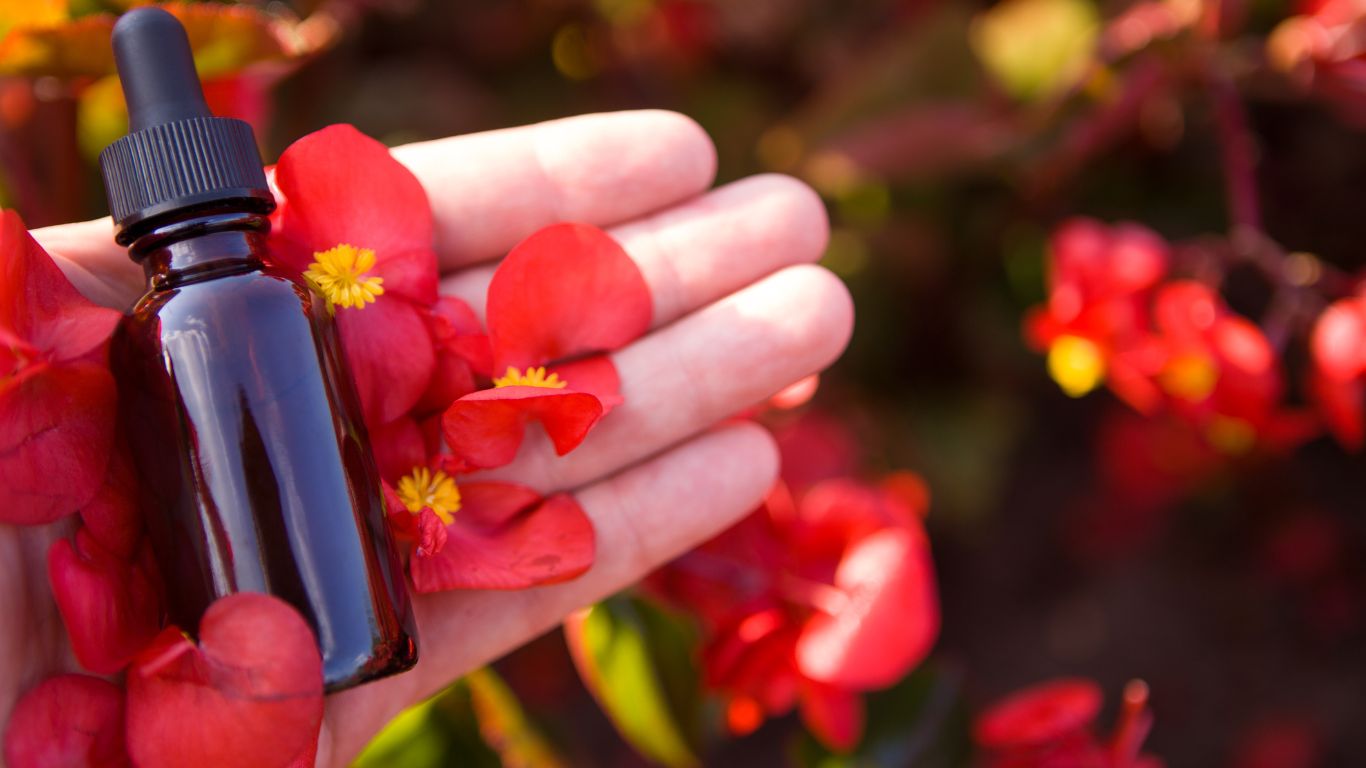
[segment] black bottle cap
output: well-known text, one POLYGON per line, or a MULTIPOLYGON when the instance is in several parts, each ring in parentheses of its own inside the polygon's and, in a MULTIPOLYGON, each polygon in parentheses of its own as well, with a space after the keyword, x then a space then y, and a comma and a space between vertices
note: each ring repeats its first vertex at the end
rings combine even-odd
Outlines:
POLYGON ((105 148, 99 157, 110 210, 116 226, 116 240, 125 245, 135 239, 145 224, 186 209, 233 203, 264 214, 274 208, 251 126, 243 121, 213 116, 207 107, 184 28, 172 14, 155 7, 143 7, 124 14, 113 28, 113 50, 129 113, 130 133, 105 148))

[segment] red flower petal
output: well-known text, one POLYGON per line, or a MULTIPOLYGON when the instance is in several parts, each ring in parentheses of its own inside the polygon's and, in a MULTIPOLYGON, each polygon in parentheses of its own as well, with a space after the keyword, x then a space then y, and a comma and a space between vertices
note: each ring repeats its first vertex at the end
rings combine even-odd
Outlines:
POLYGON ((826 746, 838 752, 849 752, 859 743, 864 727, 864 710, 862 696, 846 689, 807 681, 803 686, 800 699, 800 712, 804 725, 826 746))
POLYGON ((587 571, 594 561, 595 537, 591 522, 571 495, 559 494, 538 502, 534 491, 505 483, 471 483, 461 485, 462 505, 453 524, 446 527, 449 537, 443 550, 435 556, 414 558, 409 566, 416 591, 425 593, 455 589, 517 589, 569 580, 587 571))
POLYGON ((104 680, 83 675, 69 674, 47 679, 26 693, 16 702, 5 733, 4 762, 11 768, 48 768, 52 766, 91 766, 97 768, 112 768, 129 765, 124 738, 124 694, 120 688, 104 680))
POLYGON ((1343 381, 1318 374, 1310 379, 1310 393, 1321 417, 1335 438, 1344 446, 1351 450, 1359 450, 1366 441, 1366 381, 1356 380, 1343 381))
POLYGON ((835 614, 817 613, 806 624, 796 646, 797 667, 811 679, 856 690, 864 690, 891 685, 924 659, 938 634, 939 614, 932 564, 923 534, 915 529, 899 527, 883 529, 855 543, 840 562, 835 575, 835 586, 847 595, 847 603, 835 614))
POLYGON ((348 125, 333 125, 301 138, 285 150, 274 170, 275 186, 284 199, 274 216, 272 235, 278 243, 277 255, 281 261, 301 273, 313 262, 314 254, 344 244, 373 250, 377 258, 372 274, 383 278, 385 296, 398 295, 427 306, 437 299, 437 269, 433 241, 433 219, 426 193, 414 175, 391 155, 386 147, 348 125))
POLYGON ((149 545, 145 543, 134 559, 127 560, 104 550, 85 529, 78 529, 73 540, 58 539, 48 553, 48 572, 54 596, 68 632, 74 654, 83 668, 98 674, 112 674, 123 668, 157 633, 161 626, 162 610, 158 578, 149 545))
MULTIPOLYGON (((0 341, 9 336, 26 343, 42 353, 50 361, 59 362, 76 360, 97 351, 110 337, 120 317, 119 312, 98 306, 81 296, 49 256, 25 230, 22 220, 14 211, 0 211, 0 341)), ((0 378, 10 372, 0 367, 0 378)))
POLYGON ((976 719, 973 738, 983 747, 998 749, 1042 745, 1066 738, 1090 726, 1100 712, 1103 694, 1094 682, 1083 679, 1060 679, 1039 684, 1017 692, 997 702, 976 719))
POLYGON ((138 505, 137 482, 126 452, 115 449, 111 456, 105 481, 91 501, 80 509, 80 514, 84 529, 105 550, 116 557, 127 559, 131 557, 141 541, 144 522, 138 505))
POLYGON ((115 384, 107 369, 93 363, 76 363, 56 366, 36 365, 0 383, 0 522, 20 524, 44 524, 71 513, 92 499, 104 481, 114 434, 115 384))
POLYGON ((301 616, 285 602, 263 594, 241 593, 218 600, 202 617, 198 648, 176 628, 168 628, 135 660, 128 676, 127 734, 130 754, 139 766, 243 766, 249 768, 286 765, 315 745, 323 711, 321 660, 314 637, 301 616))
POLYGON ((492 468, 507 464, 515 457, 524 437, 525 425, 531 421, 540 421, 559 455, 564 455, 578 446, 601 417, 603 410, 601 403, 592 395, 565 389, 513 386, 471 393, 452 404, 443 417, 443 431, 452 454, 471 468, 492 468))
POLYGON ((417 516, 417 545, 414 553, 416 557, 422 558, 435 556, 443 550, 448 540, 449 534, 445 525, 437 515, 429 508, 424 508, 417 516))
POLYGON ((417 404, 417 410, 422 413, 439 413, 457 399, 478 389, 475 374, 488 378, 491 372, 492 353, 489 341, 472 309, 464 302, 456 298, 442 296, 427 315, 431 335, 435 344, 436 364, 428 388, 417 404))
POLYGON ((387 424, 407 414, 427 388, 435 366, 433 347, 426 325, 418 308, 406 301, 381 297, 379 301, 362 309, 339 309, 337 321, 353 380, 360 397, 368 427, 387 424))
POLYGON ((567 383, 570 390, 587 393, 596 397, 602 405, 604 416, 623 401, 620 391, 621 385, 619 374, 610 356, 604 354, 589 357, 551 367, 548 372, 558 374, 561 379, 567 383))
POLYGON ((565 222, 541 229, 516 246, 498 268, 488 289, 487 314, 496 372, 511 366, 521 368, 619 348, 647 331, 653 311, 649 290, 637 266, 611 236, 592 226, 565 222))
POLYGON ((370 431, 370 442, 382 479, 387 482, 396 484, 401 477, 411 472, 415 467, 427 465, 427 455, 423 435, 416 421, 412 418, 404 417, 382 427, 370 431))

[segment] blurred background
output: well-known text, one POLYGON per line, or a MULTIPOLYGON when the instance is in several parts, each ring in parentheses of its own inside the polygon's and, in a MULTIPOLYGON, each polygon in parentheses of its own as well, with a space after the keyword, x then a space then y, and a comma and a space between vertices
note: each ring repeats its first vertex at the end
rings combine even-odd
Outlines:
MULTIPOLYGON (((1173 244, 1175 260, 1214 282, 1231 308, 1261 325, 1284 367, 1283 408, 1306 411, 1307 332, 1318 309, 1353 286, 1363 265, 1366 89, 1359 2, 1002 0, 355 0, 351 2, 173 3, 187 20, 216 111, 253 120, 270 159, 301 134, 344 121, 392 145, 603 110, 664 107, 696 118, 718 145, 721 183, 759 172, 793 173, 817 189, 828 204, 834 232, 824 262, 851 286, 859 312, 854 342, 809 404, 773 417, 791 455, 832 462, 862 477, 907 468, 923 475, 933 498, 927 520, 938 576, 944 628, 931 659, 896 689, 872 696, 868 735, 856 756, 836 758, 802 735, 796 716, 777 718, 739 739, 703 727, 694 752, 705 765, 750 765, 778 759, 806 765, 965 764, 968 715, 1009 691, 1052 676, 1092 677, 1108 693, 1107 724, 1125 680, 1147 680, 1157 721, 1147 748, 1174 766, 1358 766, 1366 756, 1361 711, 1366 484, 1361 458, 1317 429, 1290 445, 1222 451, 1172 416, 1139 414, 1103 389, 1077 399, 1063 393, 1021 331, 1027 309, 1046 301, 1050 234, 1070 215, 1141 222, 1173 244), (1254 233, 1273 259, 1215 259, 1254 233)), ((0 199, 34 227, 104 214, 93 156, 126 128, 107 48, 108 16, 123 4, 92 0, 0 1, 0 199)), ((387 732, 368 764, 646 765, 584 689, 556 632, 464 682, 387 732)))

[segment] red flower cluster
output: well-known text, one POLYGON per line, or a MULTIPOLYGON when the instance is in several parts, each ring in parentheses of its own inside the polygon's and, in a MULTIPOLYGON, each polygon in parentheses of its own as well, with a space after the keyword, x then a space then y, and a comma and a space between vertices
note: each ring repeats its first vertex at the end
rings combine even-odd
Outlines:
POLYGON ((1297 84, 1334 106, 1346 118, 1360 125, 1366 125, 1366 101, 1362 97, 1366 82, 1366 57, 1359 40, 1366 31, 1366 7, 1356 0, 1305 0, 1296 4, 1296 14, 1282 22, 1268 38, 1267 46, 1270 62, 1290 75, 1297 84))
POLYGON ((853 748, 861 738, 865 718, 860 693, 892 685, 926 658, 939 632, 939 610, 929 546, 921 522, 929 497, 919 477, 901 472, 874 486, 840 478, 822 480, 793 494, 785 483, 774 490, 761 508, 730 529, 653 575, 650 585, 665 598, 700 618, 707 640, 703 655, 705 683, 724 697, 726 721, 731 731, 741 735, 758 727, 766 716, 783 714, 797 705, 807 726, 825 744, 840 751, 853 748))
POLYGON ((1230 310, 1213 290, 1198 282, 1169 279, 1170 248, 1154 232, 1135 224, 1105 225, 1089 219, 1074 219, 1059 226, 1050 243, 1049 301, 1026 318, 1026 335, 1031 345, 1047 352, 1049 373, 1069 395, 1082 396, 1104 381, 1116 395, 1143 414, 1171 413, 1194 428, 1213 447, 1227 455, 1243 455, 1259 444, 1274 448, 1292 446, 1312 435, 1312 422, 1283 408, 1284 379, 1277 355, 1260 327, 1230 310))
POLYGON ((416 543, 409 570, 418 592, 460 588, 515 589, 573 578, 591 566, 595 548, 591 524, 570 495, 542 498, 536 491, 507 483, 455 481, 457 474, 504 465, 518 454, 528 422, 539 422, 561 456, 577 447, 604 413, 620 401, 618 376, 608 354, 646 331, 653 308, 642 274, 620 246, 598 228, 562 223, 539 231, 512 250, 496 271, 487 292, 487 335, 472 309, 455 297, 438 297, 431 210, 419 181, 380 144, 347 126, 333 126, 301 139, 284 152, 271 176, 280 202, 271 236, 282 262, 300 271, 331 302, 387 488, 391 525, 400 536, 416 543))
POLYGON ((974 739, 988 754, 989 768, 1158 768, 1163 764, 1156 758, 1142 754, 1142 745, 1152 725, 1152 715, 1147 709, 1148 687, 1140 681, 1132 681, 1125 688, 1119 722, 1108 740, 1101 741, 1094 732, 1094 722, 1101 709, 1103 693, 1094 682, 1082 679, 1061 679, 1039 684, 1007 696, 979 715, 974 724, 974 739))
MULTIPOLYGON (((297 269, 329 301, 385 480, 390 522, 397 535, 416 542, 409 571, 418 592, 458 588, 513 589, 570 579, 590 568, 595 554, 592 523, 568 493, 544 498, 533 489, 497 482, 455 483, 457 473, 503 465, 516 456, 528 422, 541 422, 560 455, 575 448, 608 409, 621 402, 617 373, 608 353, 644 333, 653 314, 648 289, 635 263, 604 232, 584 225, 556 224, 528 238, 500 265, 488 290, 488 335, 471 308, 456 298, 438 296, 431 210, 419 182, 379 144, 345 125, 306 136, 287 150, 270 175, 281 204, 274 216, 270 247, 281 264, 297 269)), ((19 701, 5 733, 5 761, 14 767, 62 763, 246 766, 312 764, 322 713, 322 670, 315 638, 293 607, 265 595, 238 594, 215 603, 200 621, 197 646, 178 627, 163 628, 159 581, 143 532, 133 475, 115 444, 115 390, 105 351, 119 314, 82 299, 13 213, 4 211, 0 240, 0 523, 42 524, 79 511, 81 525, 49 552, 49 578, 78 663, 98 675, 126 671, 126 691, 95 678, 69 674, 40 683, 19 701)))

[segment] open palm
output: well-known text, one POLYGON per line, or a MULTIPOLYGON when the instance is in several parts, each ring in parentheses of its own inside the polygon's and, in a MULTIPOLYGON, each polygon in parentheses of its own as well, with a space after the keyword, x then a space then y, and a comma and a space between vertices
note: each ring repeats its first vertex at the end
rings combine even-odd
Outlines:
MULTIPOLYGON (((614 355, 626 399, 571 456, 559 459, 543 436, 529 439, 515 462, 489 474, 547 491, 571 490, 596 525, 597 564, 571 583, 516 592, 454 592, 415 597, 422 659, 409 673, 328 697, 318 764, 346 764, 395 713, 555 625, 566 613, 610 594, 724 528, 757 504, 774 481, 778 461, 771 439, 757 426, 723 420, 832 362, 845 346, 852 326, 852 306, 840 281, 812 263, 822 255, 828 232, 824 208, 814 193, 797 181, 781 176, 757 176, 711 190, 716 154, 705 134, 687 118, 664 112, 632 112, 590 116, 400 147, 393 153, 424 182, 434 210, 444 292, 464 299, 479 312, 497 258, 535 229, 565 219, 606 226, 638 264, 654 296, 653 331, 614 355)), ((74 668, 46 582, 45 555, 49 543, 65 529, 59 524, 39 529, 0 528, 0 723, 7 717, 15 695, 44 676, 74 668)), ((34 233, 81 291, 99 303, 123 309, 142 291, 142 273, 112 241, 111 224, 103 220, 44 229, 34 233)))

